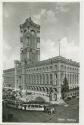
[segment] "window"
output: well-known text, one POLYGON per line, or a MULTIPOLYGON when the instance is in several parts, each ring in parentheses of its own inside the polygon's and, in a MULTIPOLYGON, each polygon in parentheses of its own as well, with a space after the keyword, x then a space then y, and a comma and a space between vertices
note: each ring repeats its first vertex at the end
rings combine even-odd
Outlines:
POLYGON ((70 75, 70 85, 71 83, 71 73, 70 75))
POLYGON ((37 42, 37 48, 40 48, 40 42, 37 42))
POLYGON ((45 84, 45 75, 43 73, 43 84, 45 84))
POLYGON ((37 74, 37 84, 39 84, 39 76, 37 74))
POLYGON ((48 67, 45 68, 48 70, 48 67))
POLYGON ((50 84, 54 83, 53 82, 53 78, 51 73, 50 75, 50 84))
POLYGON ((27 57, 29 60, 29 52, 27 52, 27 57))
POLYGON ((65 65, 65 69, 66 71, 66 67, 65 65))
POLYGON ((47 73, 46 75, 47 85, 49 82, 49 77, 47 73))
POLYGON ((42 76, 40 74, 40 85, 42 82, 42 76))
POLYGON ((77 82, 76 79, 76 74, 75 77, 75 84, 77 82))
POLYGON ((31 38, 27 37, 27 46, 31 45, 30 44, 30 39, 31 38))
POLYGON ((52 69, 52 66, 50 66, 50 69, 52 69))
POLYGON ((36 78, 34 74, 34 83, 36 83, 36 78))
POLYGON ((55 74, 56 78, 57 80, 57 74, 55 74))

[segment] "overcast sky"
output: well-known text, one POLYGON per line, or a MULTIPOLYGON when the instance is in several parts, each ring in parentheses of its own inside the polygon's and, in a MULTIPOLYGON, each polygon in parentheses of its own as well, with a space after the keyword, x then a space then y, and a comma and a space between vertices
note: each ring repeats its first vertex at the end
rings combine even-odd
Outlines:
POLYGON ((9 68, 14 67, 14 60, 16 59, 20 60, 20 33, 19 28, 20 24, 24 22, 26 18, 30 17, 31 15, 32 20, 37 23, 40 24, 41 28, 41 32, 40 35, 41 39, 40 44, 41 51, 40 56, 41 60, 47 59, 51 57, 57 56, 59 55, 58 46, 58 40, 60 40, 61 46, 61 56, 78 61, 79 61, 79 32, 80 14, 80 4, 78 3, 59 3, 55 2, 39 3, 28 3, 30 2, 20 3, 15 2, 9 3, 9 2, 3 4, 3 68, 5 69, 9 68))

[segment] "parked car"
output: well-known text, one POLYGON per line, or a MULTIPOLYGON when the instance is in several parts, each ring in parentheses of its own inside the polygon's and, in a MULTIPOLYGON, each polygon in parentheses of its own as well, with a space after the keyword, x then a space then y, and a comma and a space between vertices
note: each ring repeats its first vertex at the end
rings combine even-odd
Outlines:
POLYGON ((45 106, 44 109, 44 111, 48 113, 49 114, 55 113, 55 108, 50 106, 45 106))

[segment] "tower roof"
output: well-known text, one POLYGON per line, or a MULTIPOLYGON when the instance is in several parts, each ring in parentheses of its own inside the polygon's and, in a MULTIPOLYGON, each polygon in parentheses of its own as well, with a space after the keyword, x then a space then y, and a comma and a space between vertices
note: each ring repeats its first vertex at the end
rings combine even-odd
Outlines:
POLYGON ((37 29, 38 30, 40 30, 40 25, 33 22, 30 16, 29 18, 27 18, 23 24, 20 24, 20 29, 23 29, 28 26, 31 26, 37 29))

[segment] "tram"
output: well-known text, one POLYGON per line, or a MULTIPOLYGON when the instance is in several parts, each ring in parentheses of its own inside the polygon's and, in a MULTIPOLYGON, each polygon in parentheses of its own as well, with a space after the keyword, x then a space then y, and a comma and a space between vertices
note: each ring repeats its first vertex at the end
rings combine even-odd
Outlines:
POLYGON ((44 105, 38 104, 23 104, 22 106, 22 110, 26 110, 35 111, 44 111, 44 105))
POLYGON ((12 100, 5 100, 7 107, 15 108, 16 109, 20 110, 33 111, 44 111, 45 107, 45 105, 49 105, 47 104, 42 104, 31 102, 33 103, 30 102, 26 103, 18 101, 12 100))

